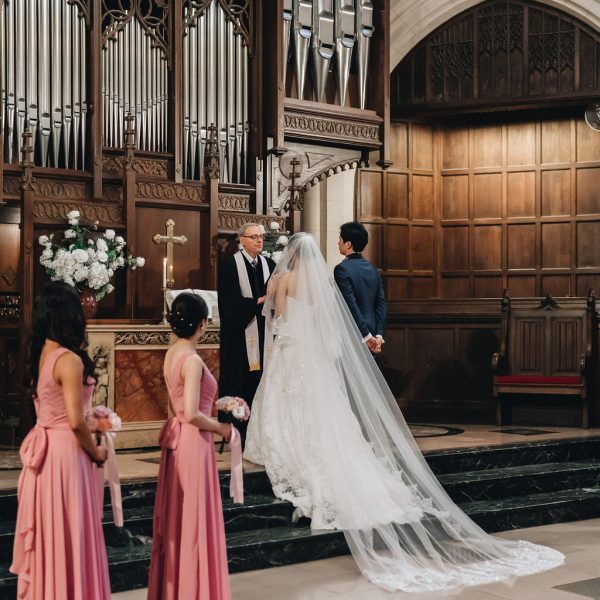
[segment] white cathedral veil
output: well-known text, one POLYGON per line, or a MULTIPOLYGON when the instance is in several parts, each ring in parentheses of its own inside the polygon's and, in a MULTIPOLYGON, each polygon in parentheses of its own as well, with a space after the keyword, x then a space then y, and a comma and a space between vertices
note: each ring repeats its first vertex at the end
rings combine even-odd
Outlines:
MULTIPOLYGON (((302 384, 290 388, 301 407, 288 431, 296 431, 294 438, 286 440, 299 460, 291 475, 282 464, 287 492, 281 495, 299 505, 306 492, 294 490, 325 485, 331 526, 342 529, 355 561, 365 578, 389 591, 425 592, 487 583, 543 571, 562 564, 564 556, 556 550, 522 541, 506 541, 489 536, 456 506, 433 475, 409 430, 396 401, 366 346, 316 243, 309 234, 300 233, 291 237, 273 273, 264 310, 267 321, 264 376, 254 401, 255 405, 277 379, 276 345, 290 340, 295 350, 294 361, 302 384), (314 457, 315 467, 301 463, 303 454, 314 457), (318 454, 309 454, 317 444, 318 454), (284 294, 282 280, 289 290, 284 294)), ((270 443, 263 431, 255 436, 257 445, 270 443)), ((284 377, 275 385, 289 386, 284 377)))

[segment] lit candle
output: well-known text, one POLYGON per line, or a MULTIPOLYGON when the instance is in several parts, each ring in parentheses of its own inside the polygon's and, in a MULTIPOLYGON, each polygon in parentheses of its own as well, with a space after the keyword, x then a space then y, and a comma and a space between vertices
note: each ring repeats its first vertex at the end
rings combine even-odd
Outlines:
POLYGON ((170 277, 169 279, 172 285, 174 283, 173 272, 173 266, 171 263, 170 267, 170 271, 169 275, 170 277))
POLYGON ((163 274, 162 272, 163 278, 162 287, 165 288, 167 287, 167 259, 166 256, 163 260, 163 274))

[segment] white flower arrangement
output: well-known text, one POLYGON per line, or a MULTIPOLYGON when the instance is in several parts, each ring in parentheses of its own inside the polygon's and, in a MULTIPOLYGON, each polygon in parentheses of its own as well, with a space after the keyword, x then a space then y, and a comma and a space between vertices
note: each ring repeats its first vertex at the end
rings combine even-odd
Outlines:
POLYGON ((144 266, 146 260, 142 257, 125 256, 126 243, 122 236, 116 236, 114 230, 108 228, 102 236, 88 237, 90 230, 97 230, 98 221, 87 227, 80 225, 80 212, 75 210, 66 215, 70 227, 65 231, 62 243, 58 244, 53 241, 54 235, 39 237, 38 242, 44 248, 39 261, 44 266, 49 277, 54 281, 63 281, 81 291, 86 286, 95 291, 96 300, 100 301, 106 294, 110 294, 115 288, 109 283, 116 270, 126 267, 133 269, 144 266))
POLYGON ((264 244, 262 254, 267 257, 271 258, 276 264, 281 257, 282 253, 288 242, 287 232, 280 233, 280 226, 278 222, 272 221, 269 226, 269 231, 264 233, 264 244))

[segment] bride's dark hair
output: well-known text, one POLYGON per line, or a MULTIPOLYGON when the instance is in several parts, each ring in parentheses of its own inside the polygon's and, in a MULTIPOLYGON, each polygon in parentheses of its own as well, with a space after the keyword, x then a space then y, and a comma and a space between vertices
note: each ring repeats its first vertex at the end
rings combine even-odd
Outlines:
POLYGON ((33 306, 31 331, 29 339, 29 354, 27 376, 27 384, 32 385, 34 396, 39 376, 39 363, 42 349, 46 340, 52 340, 76 354, 81 358, 84 367, 83 378, 84 383, 90 377, 95 378, 95 364, 87 353, 86 322, 80 299, 73 287, 63 282, 58 281, 45 284, 35 300, 33 306))

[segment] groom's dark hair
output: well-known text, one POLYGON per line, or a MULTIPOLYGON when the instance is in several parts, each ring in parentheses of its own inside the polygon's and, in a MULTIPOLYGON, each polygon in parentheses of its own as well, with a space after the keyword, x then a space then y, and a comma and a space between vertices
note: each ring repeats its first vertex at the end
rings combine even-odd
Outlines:
POLYGON ((356 221, 344 223, 340 228, 340 236, 343 241, 351 243, 354 251, 358 252, 362 252, 368 243, 368 232, 362 223, 356 221))

